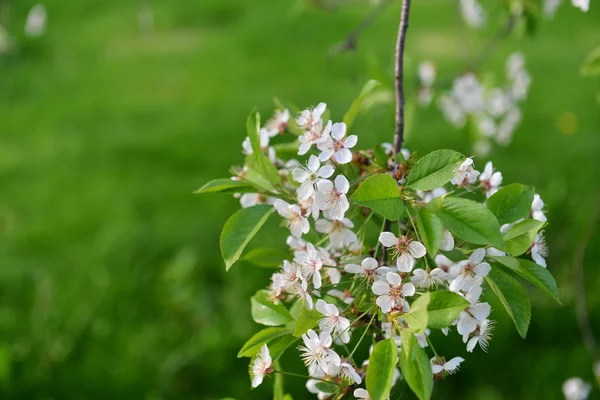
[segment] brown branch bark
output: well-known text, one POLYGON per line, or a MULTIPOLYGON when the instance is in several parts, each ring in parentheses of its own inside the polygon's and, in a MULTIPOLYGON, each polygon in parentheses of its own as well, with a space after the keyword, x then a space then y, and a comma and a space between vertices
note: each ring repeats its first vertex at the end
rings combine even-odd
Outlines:
POLYGON ((403 82, 404 80, 404 56, 406 35, 409 24, 410 0, 403 0, 402 5, 400 21, 396 46, 395 82, 396 98, 396 116, 395 121, 394 152, 394 157, 401 150, 404 138, 404 114, 405 102, 403 82))

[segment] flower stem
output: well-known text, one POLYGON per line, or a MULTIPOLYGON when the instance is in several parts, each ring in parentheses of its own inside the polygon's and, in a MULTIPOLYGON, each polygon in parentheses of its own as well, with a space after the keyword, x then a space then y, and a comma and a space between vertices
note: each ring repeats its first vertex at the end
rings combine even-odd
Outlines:
POLYGON ((352 358, 358 347, 366 335, 377 313, 374 313, 365 330, 357 343, 352 351, 349 356, 349 358, 352 358))

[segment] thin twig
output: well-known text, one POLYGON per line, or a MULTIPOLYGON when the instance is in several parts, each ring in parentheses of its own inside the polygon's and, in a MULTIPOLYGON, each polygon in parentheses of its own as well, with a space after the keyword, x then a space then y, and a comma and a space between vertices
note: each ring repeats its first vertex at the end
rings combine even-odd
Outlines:
POLYGON ((593 217, 592 215, 590 224, 580 240, 579 245, 576 249, 573 258, 573 274, 575 289, 575 298, 577 317, 583 340, 587 350, 594 361, 600 359, 597 348, 596 340, 592 328, 586 302, 584 278, 584 258, 586 250, 598 228, 600 220, 600 193, 599 192, 593 217))
POLYGON ((395 78, 396 104, 395 134, 394 139, 394 158, 400 152, 404 138, 404 111, 405 103, 403 83, 404 77, 403 67, 406 35, 409 23, 410 0, 403 0, 402 5, 400 23, 398 33, 396 48, 395 78))
POLYGON ((352 51, 356 50, 359 37, 361 36, 364 31, 368 29, 393 1, 394 0, 382 0, 367 16, 353 31, 349 33, 345 40, 334 45, 329 52, 329 56, 332 57, 347 51, 352 51))

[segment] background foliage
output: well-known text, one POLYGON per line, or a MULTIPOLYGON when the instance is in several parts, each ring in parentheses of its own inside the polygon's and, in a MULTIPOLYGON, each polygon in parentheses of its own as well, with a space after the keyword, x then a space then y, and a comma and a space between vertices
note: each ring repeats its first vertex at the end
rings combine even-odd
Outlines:
MULTIPOLYGON (((241 162, 240 147, 249 110, 255 105, 268 116, 274 94, 304 107, 325 100, 339 120, 367 79, 391 79, 398 5, 394 6, 360 39, 358 52, 327 59, 328 51, 364 17, 368 6, 357 1, 332 13, 294 7, 289 2, 264 0, 151 1, 156 27, 154 33, 139 33, 137 2, 48 0, 49 30, 41 40, 25 40, 17 54, 0 58, 0 255, 0 395, 4 398, 169 398, 212 399, 223 397, 268 398, 268 385, 250 393, 246 359, 235 358, 240 346, 259 328, 251 321, 248 298, 267 281, 269 271, 242 264, 226 275, 218 248, 219 232, 227 217, 239 206, 229 195, 194 197, 191 192, 210 179, 226 176, 228 166, 241 162)), ((501 399, 506 398, 560 398, 560 385, 574 374, 592 382, 591 361, 581 343, 573 306, 572 259, 596 209, 600 168, 600 115, 593 80, 579 77, 580 62, 599 41, 600 9, 593 6, 587 15, 565 3, 551 22, 541 20, 535 36, 507 40, 484 67, 501 74, 506 56, 515 48, 524 52, 533 82, 521 125, 511 145, 492 154, 495 166, 504 173, 505 181, 535 185, 549 207, 549 269, 556 275, 564 306, 560 307, 542 293, 532 289, 533 317, 526 341, 521 340, 502 311, 491 315, 500 321, 488 355, 478 351, 461 368, 461 373, 437 386, 433 398, 501 399)), ((454 0, 435 0, 414 3, 408 40, 412 72, 420 59, 433 59, 445 77, 461 70, 467 49, 480 49, 502 21, 491 20, 485 34, 465 35, 454 0)), ((436 148, 451 148, 468 153, 470 146, 462 133, 451 128, 434 107, 420 113, 409 130, 406 146, 423 154, 436 148)), ((353 129, 359 136, 362 149, 393 137, 393 107, 390 102, 360 116, 353 129)), ((585 254, 586 285, 592 322, 600 333, 599 257, 600 234, 595 234, 585 254)), ((9 31, 20 37, 24 20, 34 1, 13 1, 9 31)), ((282 244, 285 231, 272 222, 262 236, 282 244)), ((286 383, 296 399, 310 398, 308 392, 288 379, 286 383)), ((457 339, 446 352, 463 351, 457 339)))

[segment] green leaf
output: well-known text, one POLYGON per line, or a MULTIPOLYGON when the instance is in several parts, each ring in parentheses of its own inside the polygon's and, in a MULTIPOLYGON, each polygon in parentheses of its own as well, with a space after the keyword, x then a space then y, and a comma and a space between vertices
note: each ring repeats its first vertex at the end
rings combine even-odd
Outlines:
POLYGON ((244 344, 242 348, 238 353, 237 358, 245 357, 254 357, 261 348, 263 344, 266 344, 275 339, 282 336, 291 334, 294 330, 278 327, 270 327, 272 328, 267 328, 260 331, 253 336, 244 344))
POLYGON ((434 151, 419 159, 413 167, 407 179, 407 185, 417 190, 430 190, 441 187, 453 178, 457 169, 465 159, 465 156, 453 150, 444 149, 434 151))
POLYGON ((587 77, 596 76, 600 75, 600 46, 591 50, 586 57, 581 67, 580 71, 581 75, 587 77))
POLYGON ((352 126, 365 100, 374 89, 379 86, 379 82, 373 80, 369 80, 363 87, 360 94, 354 101, 349 109, 344 116, 343 121, 346 125, 348 130, 352 126))
POLYGON ((249 116, 246 123, 248 136, 250 140, 251 146, 253 151, 252 155, 247 157, 247 165, 249 160, 253 160, 255 164, 257 172, 271 183, 275 185, 280 183, 279 175, 276 168, 266 156, 260 146, 260 115, 256 109, 254 109, 249 116))
POLYGON ((387 170, 388 166, 388 157, 386 152, 384 148, 380 145, 376 145, 374 148, 373 153, 377 164, 382 168, 386 170, 387 170))
POLYGON ((265 223, 273 211, 273 207, 269 205, 257 205, 255 206, 241 209, 228 219, 223 228, 220 239, 221 252, 226 265, 226 270, 229 270, 234 263, 238 260, 242 252, 249 242, 265 223))
POLYGON ((366 388, 370 395, 372 400, 386 400, 390 393, 392 387, 394 372, 396 367, 398 351, 397 346, 393 339, 386 339, 376 344, 369 358, 369 362, 367 370, 366 384, 366 388))
POLYGON ((400 356, 400 367, 404 378, 411 389, 420 400, 427 400, 431 398, 433 387, 433 375, 429 358, 426 352, 419 346, 416 338, 412 332, 408 332, 402 331, 402 340, 403 344, 400 356))
POLYGON ((516 224, 505 233, 503 239, 505 243, 505 248, 507 252, 514 256, 518 256, 526 252, 532 245, 539 230, 544 226, 544 222, 533 219, 527 219, 516 224))
POLYGON ((492 268, 485 280, 493 292, 498 298, 515 324, 516 329, 520 336, 525 339, 527 332, 531 317, 531 307, 529 298, 525 290, 520 283, 509 275, 503 272, 498 268, 492 268))
POLYGON ((260 267, 269 268, 277 268, 281 266, 284 259, 289 258, 289 253, 285 250, 274 248, 260 248, 252 249, 241 258, 241 260, 246 261, 260 267))
POLYGON ((453 235, 473 244, 486 245, 490 245, 500 249, 504 249, 504 243, 500 231, 500 226, 496 218, 487 207, 475 201, 461 198, 448 197, 444 198, 436 198, 426 206, 435 211, 442 220, 446 229, 448 229, 453 235))
POLYGON ((351 200, 356 204, 369 208, 383 216, 385 218, 391 220, 398 220, 402 215, 404 210, 404 206, 395 180, 390 176, 386 174, 377 174, 365 179, 352 195, 351 200))
POLYGON ((269 300, 269 293, 265 290, 259 290, 251 299, 251 314, 254 321, 260 324, 270 326, 278 326, 292 321, 293 319, 289 312, 282 303, 276 304, 269 300))
POLYGON ((528 217, 530 212, 534 196, 534 188, 516 183, 504 187, 487 199, 486 204, 489 209, 497 218, 500 224, 512 223, 522 218, 528 217))
POLYGON ((279 338, 275 339, 268 344, 268 346, 273 362, 277 361, 285 352, 292 345, 300 339, 291 335, 287 335, 279 338))
POLYGON ((308 330, 313 328, 323 316, 315 309, 309 310, 305 307, 303 307, 300 315, 296 321, 295 328, 293 335, 296 337, 300 337, 308 331, 308 330))
POLYGON ((315 384, 315 387, 320 391, 327 394, 334 394, 338 391, 339 387, 340 386, 331 383, 325 382, 320 381, 315 384))
POLYGON ((240 193, 256 191, 252 186, 245 182, 224 178, 226 179, 219 179, 213 180, 209 182, 204 185, 199 189, 193 192, 194 194, 215 193, 221 192, 226 193, 240 193))
POLYGON ((513 272, 519 275, 546 293, 560 304, 562 304, 559 298, 559 294, 556 282, 551 273, 545 268, 535 263, 528 260, 520 259, 508 256, 491 257, 491 258, 513 272))
POLYGON ((298 151, 299 146, 299 142, 297 140, 292 142, 281 143, 275 144, 272 146, 278 156, 282 155, 280 154, 285 154, 289 155, 296 156, 298 151))
POLYGON ((255 168, 252 163, 247 162, 251 159, 248 157, 246 158, 247 166, 244 176, 241 178, 252 185, 264 190, 268 192, 276 192, 276 190, 271 182, 260 173, 255 168))
POLYGON ((424 332, 428 325, 429 320, 428 309, 428 304, 429 306, 431 296, 429 292, 426 292, 416 299, 411 305, 410 312, 407 313, 401 316, 407 323, 409 328, 415 333, 419 334, 424 332))
POLYGON ((437 291, 431 293, 431 297, 427 308, 429 316, 428 327, 436 329, 448 328, 457 319, 461 312, 465 310, 469 306, 469 302, 461 296, 455 293, 448 291, 437 291))
POLYGON ((430 208, 422 208, 418 210, 417 227, 421 238, 427 250, 428 254, 432 257, 436 255, 443 238, 443 222, 430 208))

